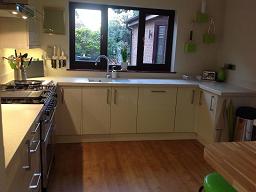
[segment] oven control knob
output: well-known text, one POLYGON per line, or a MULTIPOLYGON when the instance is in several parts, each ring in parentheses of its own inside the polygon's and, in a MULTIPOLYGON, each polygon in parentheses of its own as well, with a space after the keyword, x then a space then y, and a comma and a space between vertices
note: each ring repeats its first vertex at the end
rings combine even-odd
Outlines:
POLYGON ((50 111, 51 110, 47 109, 46 108, 45 113, 48 117, 50 115, 50 111))

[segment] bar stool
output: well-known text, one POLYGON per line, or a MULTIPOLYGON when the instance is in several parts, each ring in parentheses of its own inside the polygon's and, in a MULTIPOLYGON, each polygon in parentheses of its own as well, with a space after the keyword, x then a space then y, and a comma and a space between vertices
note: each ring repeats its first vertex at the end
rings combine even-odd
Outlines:
POLYGON ((202 187, 199 190, 199 192, 203 192, 201 191, 208 192, 236 192, 236 191, 222 176, 215 172, 211 173, 204 178, 204 182, 202 187))

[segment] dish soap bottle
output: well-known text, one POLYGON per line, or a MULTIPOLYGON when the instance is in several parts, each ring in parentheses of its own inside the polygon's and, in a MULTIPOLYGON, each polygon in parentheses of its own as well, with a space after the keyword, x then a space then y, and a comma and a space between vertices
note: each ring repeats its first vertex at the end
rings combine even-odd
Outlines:
POLYGON ((217 81, 220 82, 225 82, 226 78, 226 71, 224 67, 220 68, 220 69, 217 73, 217 81))

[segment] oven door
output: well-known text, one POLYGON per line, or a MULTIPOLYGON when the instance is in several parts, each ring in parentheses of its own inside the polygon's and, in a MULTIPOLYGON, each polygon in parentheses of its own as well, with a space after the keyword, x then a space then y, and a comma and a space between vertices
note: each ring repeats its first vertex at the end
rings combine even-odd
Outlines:
POLYGON ((55 124, 54 120, 44 125, 47 126, 42 128, 46 130, 47 130, 42 142, 42 165, 43 183, 43 188, 47 188, 48 182, 49 177, 51 169, 53 165, 54 160, 55 148, 55 140, 54 136, 55 130, 55 124))

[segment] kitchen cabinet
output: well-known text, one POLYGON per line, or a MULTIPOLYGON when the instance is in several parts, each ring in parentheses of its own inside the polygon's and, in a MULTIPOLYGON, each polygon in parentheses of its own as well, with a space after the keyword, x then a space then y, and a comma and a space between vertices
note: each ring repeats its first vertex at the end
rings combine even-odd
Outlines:
POLYGON ((82 121, 82 88, 78 87, 60 87, 58 90, 58 104, 56 118, 56 135, 81 135, 82 121))
MULTIPOLYGON (((18 49, 29 48, 40 48, 40 39, 41 25, 40 23, 41 17, 38 11, 35 11, 35 17, 24 20, 20 18, 10 17, 1 17, 0 20, 1 26, 5 26, 4 27, 0 27, 0 42, 1 40, 0 48, 14 48, 18 49)), ((41 10, 40 9, 39 1, 36 1, 32 0, 34 1, 29 1, 29 5, 35 10, 41 10)))
POLYGON ((218 96, 209 92, 200 90, 199 95, 199 101, 197 111, 198 114, 197 119, 197 133, 199 140, 206 144, 215 142, 217 138, 216 137, 216 121, 218 102, 218 96))
POLYGON ((89 87, 83 89, 83 134, 94 134, 127 133, 136 133, 137 102, 138 96, 138 88, 104 87, 89 87))
POLYGON ((112 89, 111 114, 111 127, 110 132, 113 133, 136 133, 137 113, 138 92, 138 88, 115 87, 114 87, 112 89))
POLYGON ((27 4, 28 2, 28 0, 2 0, 3 3, 14 3, 27 4))
POLYGON ((83 128, 82 130, 83 134, 109 134, 110 132, 110 116, 111 94, 111 88, 109 87, 89 87, 87 88, 83 88, 83 128))
POLYGON ((40 129, 41 128, 37 129, 39 124, 35 123, 28 132, 16 152, 10 164, 6 167, 5 174, 6 184, 5 182, 6 187, 6 191, 11 192, 30 192, 34 191, 39 192, 41 189, 41 167, 40 144, 40 129))
POLYGON ((195 120, 196 100, 196 89, 194 88, 178 88, 177 95, 176 115, 175 122, 175 132, 189 132, 191 133, 195 131, 194 129, 195 125, 195 120))
POLYGON ((137 129, 137 133, 154 133, 169 132, 173 132, 174 130, 175 113, 176 101, 177 88, 171 88, 165 87, 161 88, 155 87, 148 88, 139 88, 138 110, 137 129))

